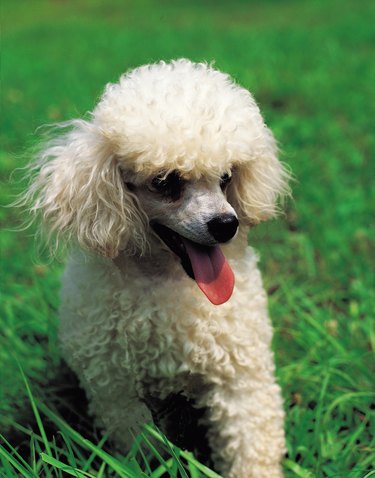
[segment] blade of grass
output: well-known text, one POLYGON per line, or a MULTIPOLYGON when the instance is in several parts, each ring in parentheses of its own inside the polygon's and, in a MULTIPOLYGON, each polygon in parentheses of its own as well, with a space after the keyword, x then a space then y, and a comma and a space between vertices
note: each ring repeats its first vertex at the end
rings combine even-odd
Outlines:
POLYGON ((200 478, 200 474, 198 470, 193 464, 194 463, 188 462, 188 469, 190 474, 190 478, 200 478))
POLYGON ((366 428, 370 419, 366 418, 357 428, 357 429, 353 431, 354 432, 350 434, 350 437, 347 442, 345 446, 345 450, 343 452, 343 457, 347 458, 351 455, 357 439, 360 437, 366 428))
POLYGON ((19 476, 17 475, 16 475, 13 466, 12 468, 8 461, 9 460, 4 459, 4 457, 0 455, 0 461, 1 469, 4 475, 4 478, 13 478, 13 477, 17 478, 19 476))
POLYGON ((33 473, 33 469, 32 468, 23 458, 18 452, 9 442, 2 434, 0 434, 0 438, 7 446, 11 451, 13 455, 20 463, 26 469, 31 473, 33 473))
POLYGON ((37 469, 37 462, 36 457, 35 442, 36 438, 33 436, 31 436, 30 441, 30 448, 31 466, 33 471, 36 475, 37 469))
POLYGON ((21 365, 17 362, 19 366, 22 377, 26 387, 27 392, 31 405, 41 436, 46 450, 49 455, 52 455, 51 449, 45 431, 39 412, 37 408, 36 403, 32 394, 30 386, 21 366, 21 365))
POLYGON ((77 478, 96 478, 95 476, 87 472, 84 472, 75 467, 66 464, 44 453, 41 453, 41 457, 44 462, 54 467, 61 471, 77 478))
POLYGON ((134 433, 133 435, 134 438, 133 443, 131 449, 128 455, 129 459, 133 458, 131 457, 136 457, 136 454, 139 452, 141 456, 147 472, 149 475, 152 472, 146 456, 145 455, 141 445, 142 439, 142 435, 134 436, 134 433))
POLYGON ((361 397, 375 397, 375 392, 371 392, 369 391, 367 392, 353 392, 347 393, 338 397, 338 398, 334 400, 328 408, 324 416, 324 421, 329 420, 330 416, 331 415, 333 410, 340 404, 346 401, 351 400, 354 398, 361 397))
MULTIPOLYGON (((315 319, 316 314, 306 313, 304 307, 298 305, 297 300, 296 301, 292 294, 289 287, 288 288, 286 284, 282 284, 282 289, 289 305, 292 310, 295 310, 299 317, 304 319, 310 326, 318 332, 320 336, 330 343, 339 353, 345 354, 345 349, 332 335, 328 334, 326 329, 315 319)), ((309 311, 316 308, 315 304, 313 303, 305 297, 302 297, 302 304, 306 306, 309 311)))
POLYGON ((177 466, 178 469, 182 477, 183 478, 188 478, 187 474, 180 460, 178 455, 180 455, 182 451, 178 448, 172 445, 171 443, 163 433, 162 437, 167 449, 173 457, 177 466))
POLYGON ((71 463, 73 468, 78 468, 76 457, 71 445, 70 440, 68 440, 63 431, 61 431, 59 432, 66 446, 67 450, 66 456, 68 459, 69 463, 71 463))
POLYGON ((105 475, 104 474, 106 466, 107 466, 105 462, 102 462, 102 463, 97 474, 97 477, 95 478, 103 478, 105 475))
POLYGON ((59 417, 47 407, 42 403, 38 403, 39 407, 44 414, 55 423, 63 430, 67 433, 70 438, 78 444, 94 452, 104 461, 120 476, 124 478, 138 478, 140 477, 135 475, 130 471, 125 469, 122 463, 103 450, 99 448, 68 425, 64 420, 59 417))
MULTIPOLYGON (((191 453, 180 449, 180 455, 189 463, 193 463, 196 468, 200 471, 204 473, 208 478, 222 478, 222 476, 215 472, 211 470, 207 467, 199 462, 191 453)), ((150 425, 146 425, 144 428, 148 433, 162 443, 164 443, 164 440, 160 434, 150 425)), ((170 446, 173 446, 170 441, 170 446)))
POLYGON ((173 459, 171 458, 165 462, 165 466, 164 464, 159 465, 150 475, 150 478, 158 478, 162 477, 165 473, 170 471, 172 469, 173 463, 173 459))
POLYGON ((65 442, 66 446, 70 448, 72 454, 78 462, 86 461, 86 457, 82 450, 80 446, 79 446, 74 442, 68 439, 68 437, 61 431, 59 431, 64 441, 67 440, 68 442, 69 443, 65 442))
POLYGON ((159 462, 162 466, 164 466, 166 471, 171 475, 169 472, 170 471, 166 461, 159 452, 156 448, 144 433, 141 433, 141 435, 143 440, 154 456, 159 462))
MULTIPOLYGON (((160 439, 163 443, 165 447, 172 456, 174 458, 174 462, 177 466, 177 467, 181 474, 182 478, 188 478, 185 470, 179 459, 179 458, 178 454, 182 451, 178 448, 172 445, 170 441, 167 439, 165 435, 160 433, 155 430, 159 435, 160 439)), ((144 438, 148 444, 150 443, 146 436, 144 438)))
POLYGON ((302 468, 301 466, 294 462, 288 459, 285 459, 283 463, 286 468, 294 472, 297 477, 304 478, 318 478, 313 473, 307 470, 302 468))
MULTIPOLYGON (((85 462, 85 464, 83 468, 84 471, 87 471, 91 465, 93 461, 97 456, 97 455, 96 451, 93 451, 85 462)), ((99 442, 97 445, 98 448, 102 449, 103 446, 106 441, 107 441, 108 437, 106 436, 104 436, 99 442)))
POLYGON ((38 440, 34 440, 35 449, 35 453, 38 458, 36 462, 36 475, 38 476, 42 476, 46 478, 48 478, 51 476, 51 472, 49 468, 43 461, 40 457, 40 454, 45 451, 44 447, 41 447, 40 443, 42 443, 43 444, 42 440, 39 442, 38 440))
POLYGON ((131 457, 133 458, 129 461, 128 460, 127 466, 133 471, 137 473, 137 476, 144 477, 146 477, 146 475, 141 468, 135 457, 131 457))
MULTIPOLYGON (((52 438, 52 442, 51 449, 54 451, 55 455, 53 458, 57 460, 59 460, 61 454, 58 446, 57 446, 55 434, 52 438)), ((57 473, 58 476, 61 476, 62 473, 60 469, 58 469, 54 468, 54 473, 57 473)), ((40 455, 43 461, 42 455, 43 451, 40 455)), ((47 467, 48 469, 50 468, 48 467, 47 467)))
POLYGON ((0 444, 0 455, 3 459, 9 463, 20 473, 22 477, 27 478, 37 478, 37 476, 32 472, 31 472, 26 468, 10 453, 2 446, 0 444))
POLYGON ((34 439, 35 440, 42 442, 42 438, 36 433, 32 430, 14 421, 12 423, 12 427, 20 431, 29 437, 34 439))
POLYGON ((222 476, 207 467, 199 462, 191 453, 182 450, 181 455, 188 463, 191 463, 208 478, 222 478, 222 476))

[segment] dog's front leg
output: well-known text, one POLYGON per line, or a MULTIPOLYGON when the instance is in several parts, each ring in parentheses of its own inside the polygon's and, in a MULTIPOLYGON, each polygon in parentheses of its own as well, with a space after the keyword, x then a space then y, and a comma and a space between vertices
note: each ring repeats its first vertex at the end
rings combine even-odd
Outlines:
POLYGON ((285 452, 284 429, 284 415, 280 390, 274 379, 273 374, 267 370, 262 373, 257 372, 256 377, 243 375, 224 385, 216 385, 207 394, 203 401, 208 409, 207 423, 209 431, 208 436, 217 470, 222 473, 225 478, 281 478, 283 475, 280 463, 285 452))

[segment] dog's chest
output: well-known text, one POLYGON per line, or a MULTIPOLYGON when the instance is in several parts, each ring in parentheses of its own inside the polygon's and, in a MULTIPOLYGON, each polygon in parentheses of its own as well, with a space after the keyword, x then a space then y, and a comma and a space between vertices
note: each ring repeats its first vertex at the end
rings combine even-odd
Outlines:
MULTIPOLYGON (((245 355, 249 344, 249 332, 242 320, 237 320, 231 303, 218 307, 212 305, 203 299, 194 282, 187 278, 186 283, 180 285, 180 290, 174 283, 154 284, 143 291, 137 286, 138 299, 130 305, 129 289, 123 292, 119 297, 120 307, 128 315, 119 320, 118 329, 118 338, 131 356, 137 375, 146 375, 153 378, 175 377, 186 372, 200 374, 229 375, 233 374, 233 365, 241 355, 245 355)), ((130 294, 133 301, 135 292, 130 294)))

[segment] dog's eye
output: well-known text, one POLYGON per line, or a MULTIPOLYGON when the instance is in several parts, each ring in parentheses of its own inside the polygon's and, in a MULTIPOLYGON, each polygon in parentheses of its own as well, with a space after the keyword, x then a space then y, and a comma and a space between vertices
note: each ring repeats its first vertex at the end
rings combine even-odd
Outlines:
POLYGON ((220 187, 221 187, 223 191, 230 182, 231 182, 232 176, 227 173, 225 173, 221 176, 220 181, 220 187))
POLYGON ((165 174, 161 174, 153 178, 150 185, 149 189, 153 192, 157 192, 161 194, 165 197, 167 197, 173 200, 177 200, 181 195, 182 190, 184 182, 180 175, 177 171, 173 171, 166 176, 165 174))

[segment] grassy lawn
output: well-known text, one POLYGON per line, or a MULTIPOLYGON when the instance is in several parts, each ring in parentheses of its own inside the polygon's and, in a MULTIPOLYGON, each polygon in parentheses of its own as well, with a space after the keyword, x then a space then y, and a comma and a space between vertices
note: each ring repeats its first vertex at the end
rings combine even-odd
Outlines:
MULTIPOLYGON (((296 178, 293 186, 294 196, 281 219, 254 229, 248 239, 259 251, 275 330, 274 349, 287 412, 288 455, 284 463, 286 478, 368 478, 375 475, 374 370, 374 223, 375 89, 375 3, 371 0, 264 0, 192 0, 186 3, 181 0, 3 0, 2 7, 0 152, 1 204, 8 204, 25 184, 9 180, 12 170, 29 162, 28 148, 37 142, 37 126, 81 116, 93 107, 106 82, 115 81, 124 70, 146 62, 179 57, 211 61, 253 92, 280 144, 282 160, 289 164, 296 178)), ((52 262, 34 240, 34 230, 14 231, 22 220, 18 211, 0 208, 1 231, 0 428, 0 477, 36 476, 213 477, 210 471, 201 469, 191 456, 163 442, 152 428, 136 442, 128 457, 111 456, 85 413, 85 401, 72 395, 73 384, 60 363, 56 333, 59 281, 63 262, 52 262), (140 441, 146 442, 154 461, 153 471, 140 450, 140 441), (161 446, 169 449, 172 458, 164 463, 157 453, 161 446)))

